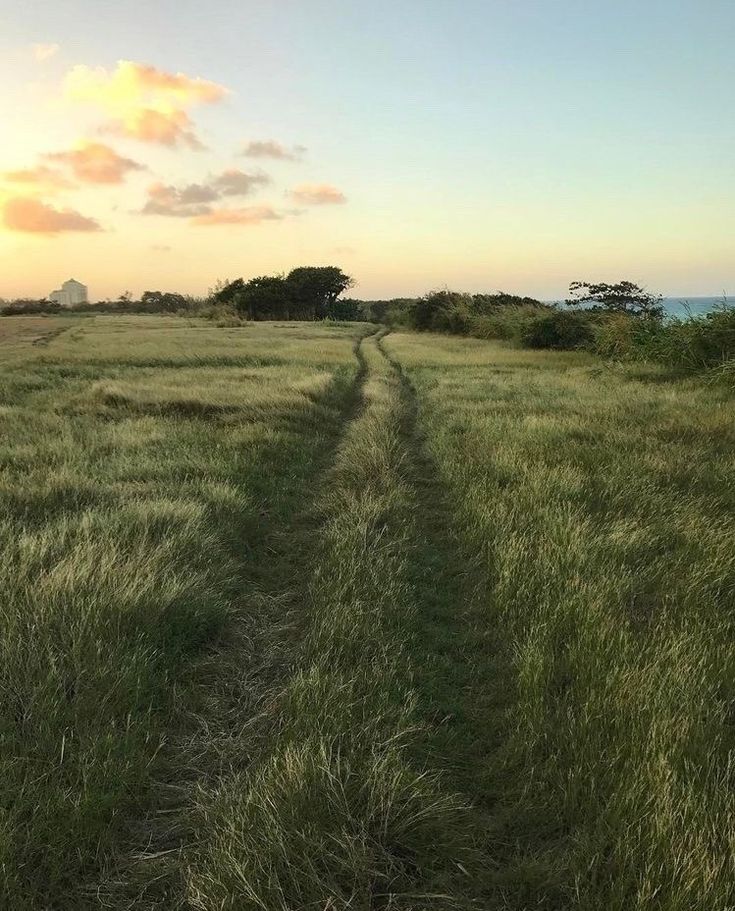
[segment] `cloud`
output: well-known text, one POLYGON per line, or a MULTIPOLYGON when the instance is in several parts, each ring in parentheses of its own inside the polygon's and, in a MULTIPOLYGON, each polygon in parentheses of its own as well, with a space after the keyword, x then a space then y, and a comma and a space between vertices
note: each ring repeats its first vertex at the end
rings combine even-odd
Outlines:
POLYGON ((13 231, 38 234, 53 235, 64 232, 95 232, 103 230, 98 222, 71 209, 57 209, 37 199, 16 197, 8 200, 3 207, 3 222, 5 227, 13 231))
POLYGON ((248 157, 257 158, 264 158, 280 160, 295 161, 299 160, 306 151, 306 147, 299 145, 295 145, 289 149, 278 142, 274 140, 250 141, 243 151, 242 154, 248 157))
POLYGON ((225 197, 248 195, 258 188, 269 183, 271 178, 264 174, 247 174, 236 169, 229 169, 203 183, 194 183, 179 188, 158 182, 151 185, 148 189, 148 199, 141 212, 147 215, 162 215, 174 217, 193 217, 209 214, 214 210, 211 204, 225 197))
POLYGON ((75 149, 67 151, 47 154, 45 158, 69 166, 76 178, 80 181, 88 183, 105 184, 121 184, 128 172, 133 171, 144 170, 144 166, 131 159, 120 156, 116 151, 109 146, 102 143, 83 141, 75 149))
POLYGON ((35 167, 3 172, 0 176, 0 180, 6 183, 22 185, 25 192, 32 192, 51 193, 66 189, 72 189, 75 185, 57 170, 44 165, 40 165, 35 167))
POLYGON ((59 44, 55 43, 35 43, 30 46, 34 57, 38 62, 42 62, 56 55, 60 48, 59 44))
POLYGON ((130 113, 124 119, 112 121, 103 128, 102 132, 139 140, 143 142, 174 147, 183 145, 196 150, 205 149, 195 132, 192 120, 185 111, 177 110, 166 111, 144 108, 130 113))
POLYGON ((254 225, 273 220, 281 220, 284 216, 269 206, 252 206, 248 207, 228 209, 224 208, 216 209, 204 214, 199 215, 193 219, 193 224, 203 226, 236 225, 254 225))
POLYGON ((69 101, 89 103, 101 108, 111 118, 103 130, 143 141, 171 146, 186 145, 193 148, 202 148, 187 111, 190 107, 218 103, 228 94, 227 89, 217 83, 180 73, 169 73, 148 65, 121 59, 113 71, 79 65, 70 70, 64 81, 64 94, 69 101))
POLYGON ((339 190, 333 186, 325 184, 303 184, 287 192, 290 197, 300 203, 310 205, 344 204, 347 200, 345 195, 339 190))
POLYGON ((211 186, 219 191, 222 196, 229 196, 248 195, 255 190, 270 183, 271 179, 264 173, 248 174, 237 169, 228 169, 211 181, 211 186))
POLYGON ((211 208, 210 203, 216 201, 219 197, 218 193, 211 188, 201 184, 192 184, 179 188, 158 182, 151 185, 147 190, 148 198, 141 212, 146 215, 161 215, 173 217, 191 217, 209 212, 211 208))

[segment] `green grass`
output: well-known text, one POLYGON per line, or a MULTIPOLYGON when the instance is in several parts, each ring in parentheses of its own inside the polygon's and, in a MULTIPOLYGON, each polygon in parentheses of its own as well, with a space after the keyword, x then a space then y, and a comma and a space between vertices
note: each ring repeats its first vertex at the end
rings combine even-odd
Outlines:
POLYGON ((4 339, 0 452, 1 631, 0 636, 0 858, 4 907, 78 908, 94 901, 95 880, 117 864, 116 855, 140 837, 135 825, 157 806, 160 779, 171 760, 166 747, 190 662, 215 640, 239 611, 248 611, 248 582, 265 556, 262 543, 272 526, 288 522, 293 504, 306 498, 311 477, 340 428, 356 369, 352 351, 357 331, 319 327, 286 336, 271 325, 252 331, 210 329, 145 319, 83 319, 41 348, 18 332, 4 339), (274 364, 257 370, 239 365, 262 362, 265 357, 274 364))
POLYGON ((671 382, 653 369, 641 374, 592 366, 586 356, 535 354, 473 344, 461 363, 456 341, 392 335, 384 344, 403 364, 420 403, 420 427, 441 488, 449 492, 457 551, 472 578, 458 645, 449 678, 470 679, 462 741, 453 745, 458 759, 466 749, 473 762, 468 784, 486 826, 486 851, 497 860, 497 872, 487 878, 485 903, 493 907, 571 907, 583 909, 725 909, 733 903, 735 822, 733 779, 735 668, 732 607, 735 590, 735 488, 731 479, 735 446, 735 403, 727 393, 690 382, 671 382))
POLYGON ((370 326, 259 323, 231 328, 167 317, 55 317, 0 320, 0 612, 0 906, 15 909, 197 909, 201 911, 422 909, 724 911, 735 904, 734 647, 732 606, 735 589, 735 402, 725 387, 668 378, 653 366, 607 367, 590 355, 513 350, 479 339, 373 332, 370 326))

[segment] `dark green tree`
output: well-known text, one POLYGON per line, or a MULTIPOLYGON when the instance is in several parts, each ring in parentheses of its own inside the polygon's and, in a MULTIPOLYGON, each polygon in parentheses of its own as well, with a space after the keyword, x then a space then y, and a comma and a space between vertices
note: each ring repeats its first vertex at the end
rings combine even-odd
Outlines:
POLYGON ((630 281, 622 281, 615 284, 574 281, 570 284, 569 297, 566 302, 569 306, 588 305, 588 308, 610 312, 622 313, 630 316, 662 319, 664 312, 660 295, 652 293, 630 281))
POLYGON ((327 305, 326 317, 329 319, 343 321, 365 321, 364 309, 361 301, 348 298, 343 299, 336 299, 327 305))
POLYGON ((326 266, 324 267, 300 267, 292 270, 286 278, 291 302, 293 308, 292 319, 325 319, 328 309, 344 291, 350 288, 356 283, 338 267, 326 266))
POLYGON ((231 300, 239 313, 250 320, 285 319, 291 319, 292 304, 289 285, 283 276, 260 276, 243 283, 231 300))
POLYGON ((149 291, 144 292, 141 298, 141 303, 148 312, 175 312, 179 310, 186 309, 188 305, 186 298, 181 294, 173 292, 149 291))
POLYGON ((242 278, 238 278, 233 281, 226 281, 217 285, 211 292, 211 300, 215 303, 230 306, 236 306, 237 297, 242 292, 245 283, 242 278))

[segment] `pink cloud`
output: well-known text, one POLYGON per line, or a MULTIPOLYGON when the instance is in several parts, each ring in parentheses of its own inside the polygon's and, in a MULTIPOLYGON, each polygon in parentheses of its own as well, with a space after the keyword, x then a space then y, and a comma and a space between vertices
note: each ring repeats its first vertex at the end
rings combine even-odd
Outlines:
POLYGON ((315 205, 343 204, 347 201, 345 195, 335 187, 327 184, 303 184, 288 192, 289 197, 302 204, 315 205))
POLYGON ((181 110, 158 111, 154 109, 143 108, 132 112, 126 118, 113 120, 104 127, 102 132, 139 140, 146 143, 157 144, 173 147, 181 145, 197 150, 203 149, 204 145, 196 134, 192 120, 186 112, 181 110))
POLYGON ((270 182, 270 178, 263 174, 248 174, 236 169, 229 169, 203 183, 195 183, 180 187, 158 183, 153 184, 147 189, 148 199, 140 213, 148 215, 160 215, 176 217, 194 217, 212 213, 212 203, 225 197, 246 196, 270 182))
POLYGON ((284 217, 269 206, 253 206, 241 208, 225 209, 215 209, 207 213, 199 215, 193 219, 193 224, 203 226, 232 225, 253 225, 272 220, 279 220, 284 217))
POLYGON ((17 232, 52 235, 64 232, 95 232, 103 230, 98 222, 71 209, 57 209, 37 199, 15 197, 6 201, 3 207, 3 222, 6 228, 17 232))
POLYGON ((50 160, 68 165, 77 179, 87 183, 110 184, 120 184, 129 171, 144 170, 142 165, 131 159, 120 156, 114 149, 102 143, 85 141, 72 150, 48 154, 44 157, 50 160))
POLYGON ((0 179, 7 183, 23 185, 25 190, 49 192, 72 188, 74 184, 58 171, 47 166, 41 165, 34 167, 4 172, 0 175, 0 179))

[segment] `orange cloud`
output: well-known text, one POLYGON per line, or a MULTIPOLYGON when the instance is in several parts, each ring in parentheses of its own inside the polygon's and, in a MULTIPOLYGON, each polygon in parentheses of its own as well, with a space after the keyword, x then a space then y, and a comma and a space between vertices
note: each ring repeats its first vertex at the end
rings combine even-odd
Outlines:
POLYGON ((3 207, 3 222, 5 227, 13 231, 38 234, 53 235, 64 232, 94 232, 103 230, 98 222, 71 209, 57 209, 37 199, 16 197, 8 200, 3 207))
POLYGON ((163 111, 146 108, 131 113, 123 119, 110 122, 103 131, 149 143, 159 144, 172 147, 184 145, 194 149, 203 149, 204 146, 195 133, 192 120, 186 112, 179 110, 163 111))
POLYGON ((35 167, 4 172, 0 176, 0 180, 12 184, 22 184, 25 192, 53 192, 74 187, 73 183, 57 170, 43 165, 35 167))
POLYGON ((323 184, 303 184, 288 192, 289 197, 300 203, 311 205, 342 204, 346 202, 346 196, 339 190, 331 185, 323 184))
POLYGON ((50 160, 68 165, 77 179, 84 182, 102 184, 118 184, 122 182, 128 172, 145 169, 142 165, 131 159, 120 156, 114 149, 102 143, 83 141, 75 149, 64 152, 51 153, 44 156, 50 160))
POLYGON ((202 147, 187 111, 192 106, 217 103, 226 96, 227 90, 219 84, 199 78, 193 78, 181 73, 169 73, 148 65, 123 60, 119 61, 114 71, 80 65, 75 67, 66 75, 64 91, 67 100, 93 104, 103 109, 111 118, 105 130, 147 142, 175 146, 181 144, 196 148, 202 147))
POLYGON ((251 141, 245 148, 242 154, 248 157, 257 158, 264 158, 280 160, 296 161, 300 159, 306 151, 305 147, 300 145, 296 145, 289 149, 281 144, 274 140, 263 140, 261 141, 251 141))
POLYGON ((193 218, 193 224, 204 226, 233 225, 253 225, 272 220, 279 220, 284 217, 269 206, 254 206, 249 207, 230 209, 216 209, 193 218))
POLYGON ((34 43, 31 47, 34 57, 38 62, 42 62, 56 55, 60 48, 60 46, 56 43, 34 43))

